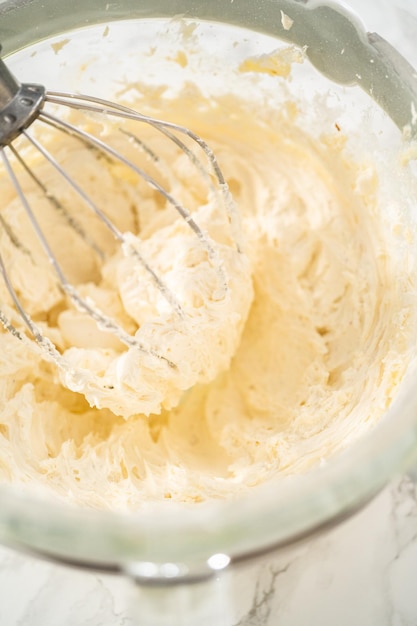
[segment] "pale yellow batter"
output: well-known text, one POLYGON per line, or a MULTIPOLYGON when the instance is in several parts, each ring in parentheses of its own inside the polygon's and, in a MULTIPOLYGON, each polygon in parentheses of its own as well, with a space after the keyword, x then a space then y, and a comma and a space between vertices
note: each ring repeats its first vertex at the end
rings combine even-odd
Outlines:
MULTIPOLYGON (((204 305, 200 319, 191 306, 191 322, 180 346, 175 338, 170 352, 184 379, 166 381, 148 374, 150 397, 143 405, 134 390, 142 388, 140 363, 120 354, 121 347, 85 324, 80 313, 65 310, 61 293, 48 282, 46 264, 37 271, 21 251, 13 250, 3 232, 1 244, 14 261, 14 281, 24 290, 26 307, 64 354, 117 384, 114 393, 97 395, 81 383, 79 394, 64 388, 72 382, 7 332, 0 333, 0 480, 41 488, 79 505, 121 510, 143 508, 165 499, 191 503, 237 495, 279 473, 285 475, 307 471, 348 446, 375 425, 392 401, 406 368, 415 321, 413 298, 415 287, 412 269, 400 265, 390 251, 397 240, 380 218, 384 208, 376 203, 378 182, 371 165, 357 165, 345 156, 337 128, 319 143, 306 136, 291 122, 288 112, 258 111, 232 96, 207 103, 192 87, 168 108, 172 116, 193 127, 215 150, 242 216, 245 254, 238 253, 228 239, 224 243, 210 202, 203 201, 202 224, 210 231, 222 256, 228 280, 227 296, 210 268, 195 276, 187 293, 195 295, 198 284, 203 286, 204 305)), ((53 224, 50 228, 75 283, 87 283, 79 289, 112 309, 112 313, 134 329, 155 312, 154 305, 140 309, 146 297, 133 291, 125 258, 119 253, 109 260, 100 274, 90 255, 73 247, 79 244, 53 224)), ((135 231, 137 216, 131 207, 136 195, 129 180, 120 194, 119 173, 105 168, 78 158, 77 153, 65 157, 79 180, 99 181, 103 202, 122 231, 135 231)), ((141 212, 141 233, 149 242, 167 239, 169 260, 175 258, 177 247, 168 243, 183 226, 154 209, 150 194, 141 212)), ((167 156, 181 195, 200 193, 190 182, 182 159, 167 156)), ((2 210, 19 230, 18 205, 2 181, 2 210)), ((164 325, 155 342, 167 347, 164 325)), ((47 204, 40 202, 48 230, 47 204)), ((157 315, 167 315, 163 304, 157 315)))

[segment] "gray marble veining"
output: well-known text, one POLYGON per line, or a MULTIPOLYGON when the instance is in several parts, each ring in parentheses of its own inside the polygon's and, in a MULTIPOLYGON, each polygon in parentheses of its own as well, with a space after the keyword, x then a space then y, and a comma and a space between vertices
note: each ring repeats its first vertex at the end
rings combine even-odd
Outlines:
MULTIPOLYGON (((296 548, 272 555, 260 561, 227 573, 216 584, 221 593, 212 599, 221 598, 217 614, 226 626, 336 626, 417 626, 417 488, 407 476, 390 486, 362 511, 336 528, 296 548)), ((0 553, 0 625, 8 626, 134 626, 133 613, 139 613, 136 624, 147 626, 135 604, 139 599, 129 582, 120 577, 97 575, 48 563, 1 548, 0 553)), ((184 612, 176 614, 172 607, 179 606, 174 595, 166 616, 152 623, 179 626, 189 625, 184 612)), ((193 603, 196 598, 186 590, 181 590, 181 601, 193 603)), ((201 624, 205 623, 204 613, 211 605, 211 601, 201 609, 201 624)), ((210 614, 205 621, 210 625, 210 614)))

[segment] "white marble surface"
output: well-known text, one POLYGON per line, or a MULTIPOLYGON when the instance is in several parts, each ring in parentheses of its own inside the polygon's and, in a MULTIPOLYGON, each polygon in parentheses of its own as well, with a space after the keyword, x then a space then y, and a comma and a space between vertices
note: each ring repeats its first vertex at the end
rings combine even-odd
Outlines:
MULTIPOLYGON (((409 478, 404 478, 388 488, 359 514, 338 527, 286 554, 280 554, 261 563, 256 563, 218 581, 215 598, 222 597, 217 617, 197 618, 196 614, 190 621, 196 625, 266 626, 417 626, 417 488, 409 478)), ((128 607, 132 591, 129 582, 119 577, 88 573, 47 563, 0 548, 0 626, 132 626, 135 622, 128 607)), ((169 616, 161 609, 161 621, 148 621, 141 615, 136 623, 145 626, 149 623, 175 626, 189 623, 180 611, 179 596, 173 598, 169 616)), ((138 596, 135 603, 143 607, 143 597, 138 596)))

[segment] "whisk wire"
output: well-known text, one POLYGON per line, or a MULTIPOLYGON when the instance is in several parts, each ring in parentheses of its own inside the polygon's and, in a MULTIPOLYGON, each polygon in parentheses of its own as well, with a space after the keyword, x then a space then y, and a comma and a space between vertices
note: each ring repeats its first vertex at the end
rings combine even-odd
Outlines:
MULTIPOLYGON (((69 283, 40 226, 24 193, 4 150, 0 150, 6 171, 11 181, 34 230, 49 261, 58 277, 62 289, 71 299, 76 307, 87 313, 98 325, 101 330, 112 332, 125 346, 136 348, 141 351, 164 361, 171 367, 177 367, 171 361, 154 351, 145 347, 135 337, 130 335, 117 323, 80 295, 77 289, 69 283)), ((7 289, 20 315, 38 343, 43 346, 44 337, 25 311, 12 285, 3 260, 1 260, 0 269, 7 289)))
MULTIPOLYGON (((0 273, 1 273, 7 289, 18 312, 27 327, 33 336, 37 343, 42 343, 44 338, 37 326, 26 312, 18 297, 16 292, 11 282, 1 254, 0 255, 0 273)), ((6 317, 2 312, 1 319, 7 330, 12 331, 15 336, 22 338, 21 334, 6 317)))
POLYGON ((199 238, 202 242, 211 257, 215 256, 215 252, 208 239, 193 218, 190 212, 171 194, 151 176, 144 170, 115 150, 109 145, 87 132, 46 112, 42 112, 38 118, 42 121, 51 122, 56 125, 83 139, 122 163, 133 171, 164 197, 175 209, 199 238))
POLYGON ((28 141, 34 145, 44 157, 59 173, 81 198, 86 205, 90 208, 118 241, 124 244, 127 253, 134 257, 144 268, 151 276, 162 294, 178 315, 182 315, 182 308, 174 296, 158 275, 148 263, 136 247, 127 242, 126 238, 114 224, 96 204, 92 199, 76 182, 47 150, 35 139, 28 134, 27 131, 22 131, 28 141))
POLYGON ((8 147, 15 158, 30 177, 41 190, 47 199, 51 204, 64 218, 67 223, 86 244, 95 251, 101 260, 104 260, 105 256, 104 252, 88 234, 76 218, 68 212, 64 205, 52 194, 19 153, 11 143, 8 147))
MULTIPOLYGON (((3 124, 0 128, 0 153, 6 175, 10 181, 63 294, 67 295, 75 307, 92 318, 100 330, 111 332, 121 343, 164 361, 169 367, 177 368, 176 364, 152 349, 143 345, 136 335, 129 335, 119 322, 106 314, 88 297, 83 297, 78 289, 69 282, 58 258, 48 240, 14 169, 16 163, 20 167, 19 176, 24 171, 38 187, 52 206, 71 228, 104 261, 104 253, 80 222, 47 187, 14 146, 13 141, 23 135, 26 140, 62 178, 69 187, 121 245, 125 255, 132 257, 142 266, 177 316, 185 319, 185 310, 163 280, 142 255, 139 238, 121 231, 75 179, 41 143, 29 128, 36 120, 68 134, 92 148, 102 155, 127 167, 164 198, 167 205, 173 207, 199 241, 218 278, 224 294, 228 292, 228 280, 217 244, 200 225, 190 210, 173 195, 172 175, 164 176, 166 187, 147 171, 96 136, 54 115, 44 108, 48 103, 146 124, 161 133, 183 153, 198 171, 205 183, 207 198, 222 199, 216 205, 225 209, 224 214, 228 221, 228 244, 240 252, 242 248, 239 215, 214 152, 203 139, 188 128, 172 122, 144 115, 123 105, 87 95, 62 92, 47 92, 42 85, 20 84, 0 58, 0 110, 3 115, 3 124), (195 146, 202 150, 198 155, 195 146), (8 157, 7 148, 13 158, 8 157)), ((30 343, 40 348, 46 358, 52 360, 73 377, 73 381, 87 379, 95 385, 101 385, 100 380, 81 368, 72 368, 57 348, 25 309, 19 290, 14 287, 4 257, 0 255, 0 272, 12 304, 12 317, 0 309, 0 322, 6 330, 22 340, 30 341, 27 334, 14 325, 14 316, 18 315, 35 341, 30 343)), ((165 166, 156 153, 128 129, 118 128, 121 133, 151 159, 161 172, 165 166)), ((19 240, 5 217, 0 215, 0 226, 14 248, 26 254, 36 265, 36 256, 19 240)))
MULTIPOLYGON (((209 258, 214 264, 216 268, 225 292, 227 291, 227 281, 216 249, 211 243, 208 237, 198 225, 190 213, 180 202, 149 174, 129 159, 106 143, 90 133, 54 116, 48 112, 42 111, 38 119, 59 129, 63 129, 70 134, 94 146, 100 151, 123 164, 145 181, 166 199, 169 204, 174 208, 191 229, 201 242, 207 253, 209 258)), ((150 274, 158 286, 161 292, 179 316, 183 314, 182 307, 176 300, 171 292, 135 248, 128 244, 128 252, 134 255, 150 274)), ((80 193, 95 212, 110 229, 118 240, 126 244, 125 238, 109 219, 96 207, 87 194, 80 193)), ((189 152, 186 146, 181 143, 181 147, 185 153, 189 152)), ((129 118, 135 119, 134 114, 129 111, 129 118)), ((66 174, 66 178, 74 187, 75 181, 71 182, 66 174)), ((41 151, 46 152, 44 148, 40 147, 41 151)), ((137 114, 142 121, 143 116, 137 114)))
MULTIPOLYGON (((18 296, 12 284, 1 253, 0 254, 0 272, 3 278, 7 290, 15 306, 18 313, 38 345, 47 356, 52 357, 55 362, 60 362, 61 356, 55 346, 41 332, 38 327, 27 313, 18 296)), ((24 335, 16 328, 2 310, 0 310, 0 322, 7 331, 17 338, 22 341, 26 339, 24 335)), ((4 151, 2 150, 2 157, 5 158, 4 151)))
POLYGON ((200 147, 206 156, 217 182, 218 186, 222 193, 224 206, 229 219, 235 244, 238 251, 242 252, 242 237, 238 210, 218 162, 216 155, 208 144, 198 135, 189 128, 176 123, 142 114, 121 104, 85 94, 77 94, 68 92, 48 91, 46 95, 46 102, 63 105, 71 108, 94 112, 143 122, 162 132, 178 145, 193 161, 196 157, 182 141, 179 145, 175 132, 185 135, 200 147))

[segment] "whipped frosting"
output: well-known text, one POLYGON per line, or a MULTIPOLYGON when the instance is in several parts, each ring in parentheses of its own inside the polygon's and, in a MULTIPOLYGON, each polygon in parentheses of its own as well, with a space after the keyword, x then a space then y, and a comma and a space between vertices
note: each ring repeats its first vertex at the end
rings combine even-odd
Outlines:
MULTIPOLYGON (((174 295, 180 309, 174 309, 157 286, 148 282, 145 271, 132 256, 112 260, 103 270, 108 299, 121 299, 123 309, 139 327, 133 336, 141 345, 118 353, 110 349, 79 347, 83 342, 81 336, 88 336, 91 319, 86 315, 73 310, 64 311, 58 320, 58 328, 64 333, 66 345, 73 346, 64 351, 66 366, 61 368, 61 381, 69 389, 83 394, 91 406, 110 409, 114 414, 127 418, 139 414, 160 413, 161 408, 169 409, 177 405, 184 391, 199 383, 208 383, 229 366, 238 345, 253 296, 250 267, 247 257, 235 248, 226 245, 216 244, 217 262, 211 262, 201 242, 184 220, 178 219, 174 223, 159 230, 143 243, 141 251, 159 277, 163 277, 167 289, 174 295), (73 370, 89 373, 84 376, 73 376, 73 370)), ((218 206, 214 205, 198 210, 194 218, 206 233, 217 227, 228 229, 218 206)), ((138 237, 131 236, 130 245, 137 245, 138 237)), ((85 294, 93 295, 89 287, 85 294)))
MULTIPOLYGON (((48 221, 47 236, 54 253, 58 255, 65 276, 69 275, 77 292, 71 306, 70 298, 65 302, 57 277, 42 251, 41 242, 29 224, 22 203, 14 197, 4 209, 4 221, 9 225, 2 235, 6 265, 11 271, 12 283, 29 314, 48 316, 48 312, 59 307, 55 321, 47 320, 45 328, 39 329, 62 350, 51 359, 59 369, 60 380, 66 388, 84 395, 91 407, 106 408, 127 419, 133 415, 159 413, 178 404, 183 392, 198 383, 209 383, 221 371, 227 369, 237 348, 253 297, 251 269, 247 256, 239 249, 239 215, 228 194, 207 184, 203 175, 194 172, 193 161, 169 139, 163 146, 175 164, 173 168, 184 169, 183 177, 190 194, 198 197, 198 207, 188 216, 179 216, 156 190, 150 200, 148 188, 143 199, 144 181, 119 162, 107 162, 97 154, 89 161, 87 186, 92 200, 100 208, 109 204, 109 198, 102 193, 96 199, 94 185, 106 177, 116 177, 112 189, 104 188, 114 203, 112 219, 127 207, 118 203, 117 179, 127 178, 130 201, 137 207, 136 221, 140 221, 140 235, 125 230, 122 241, 112 254, 111 241, 94 241, 94 235, 103 225, 76 195, 70 199, 76 219, 88 218, 75 232, 49 204, 41 188, 26 189, 29 204, 44 224, 48 221), (154 223, 146 225, 141 210, 144 201, 150 203, 154 223), (80 298, 104 319, 98 323, 80 305, 80 298), (95 257, 94 248, 103 245, 108 258, 100 265, 95 257), (105 333, 107 321, 116 330, 105 333), (195 190, 188 184, 193 175, 195 190), (92 240, 86 247, 84 239, 87 237, 92 240), (77 256, 72 255, 78 244, 77 256)), ((84 145, 53 132, 42 141, 62 159, 74 181, 84 182, 80 169, 86 167, 84 145)), ((58 186, 66 182, 44 164, 38 166, 39 154, 29 152, 28 157, 41 180, 52 176, 47 185, 61 204, 69 200, 58 186)), ((95 132, 105 136, 108 145, 117 144, 122 155, 131 147, 110 123, 102 127, 96 122, 95 132)), ((71 121, 81 127, 92 123, 81 114, 70 113, 71 121)), ((129 217, 117 218, 116 227, 135 226, 129 217)), ((181 205, 181 193, 176 197, 166 181, 164 189, 181 205)), ((2 302, 13 302, 2 284, 2 302)), ((134 164, 138 165, 137 155, 128 154, 134 164)), ((138 124, 142 139, 146 133, 138 124)))
MULTIPOLYGON (((249 103, 232 95, 207 101, 197 90, 191 89, 168 102, 171 116, 186 122, 213 146, 240 211, 245 253, 239 252, 224 231, 224 216, 207 197, 196 211, 196 218, 215 244, 223 274, 208 260, 203 247, 181 219, 163 216, 150 193, 140 215, 142 248, 181 302, 185 316, 176 316, 152 284, 140 281, 143 270, 104 236, 99 238, 109 257, 100 267, 92 254, 66 226, 60 228, 43 198, 27 180, 28 193, 58 245, 72 281, 78 285, 80 292, 105 308, 148 347, 175 362, 176 368, 136 350, 125 350, 110 334, 99 332, 85 316, 67 304, 35 246, 30 253, 39 260, 34 265, 1 234, 1 245, 13 266, 13 276, 29 311, 69 362, 96 375, 103 384, 100 388, 72 379, 6 332, 0 332, 0 480, 39 487, 77 505, 120 510, 140 509, 165 500, 192 502, 235 496, 272 477, 307 471, 344 449, 371 429, 390 406, 407 367, 415 324, 415 287, 413 267, 398 263, 395 248, 399 238, 383 219, 385 208, 378 194, 378 177, 371 163, 357 163, 345 153, 338 129, 314 141, 279 111, 253 109, 249 103)), ((96 198, 104 204, 122 232, 135 233, 139 214, 131 209, 136 195, 128 180, 121 187, 117 175, 90 154, 80 160, 79 149, 65 149, 64 161, 89 189, 98 180, 96 198)), ((182 159, 164 155, 177 180, 180 198, 188 195, 192 186, 182 159)), ((9 191, 1 210, 26 242, 18 204, 9 191)), ((61 194, 57 180, 50 179, 51 189, 61 194)))

